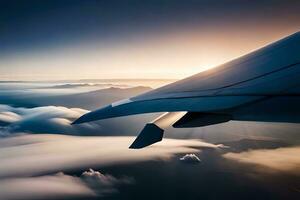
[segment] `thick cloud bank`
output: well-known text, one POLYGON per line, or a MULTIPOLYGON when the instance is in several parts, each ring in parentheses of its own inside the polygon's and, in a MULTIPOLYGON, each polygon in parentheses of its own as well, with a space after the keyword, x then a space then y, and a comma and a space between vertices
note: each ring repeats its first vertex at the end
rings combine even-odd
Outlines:
POLYGON ((87 134, 94 133, 102 128, 95 123, 91 123, 74 126, 71 125, 71 122, 82 115, 89 111, 78 108, 70 108, 55 106, 46 106, 31 108, 13 107, 6 105, 0 105, 0 133, 2 136, 17 132, 38 133, 50 133, 71 134, 78 135, 83 132, 87 134))

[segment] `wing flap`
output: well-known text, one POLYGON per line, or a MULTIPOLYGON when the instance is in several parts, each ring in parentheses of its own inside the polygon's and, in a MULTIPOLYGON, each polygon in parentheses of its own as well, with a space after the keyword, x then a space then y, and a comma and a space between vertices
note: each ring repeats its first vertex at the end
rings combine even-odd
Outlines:
POLYGON ((129 148, 134 149, 139 149, 148 146, 157 142, 161 141, 163 137, 164 130, 152 123, 147 123, 141 132, 129 148))
POLYGON ((232 116, 228 114, 210 113, 203 113, 193 112, 189 112, 173 124, 173 127, 176 128, 186 128, 199 127, 217 124, 220 123, 222 123, 230 121, 232 118, 232 116))

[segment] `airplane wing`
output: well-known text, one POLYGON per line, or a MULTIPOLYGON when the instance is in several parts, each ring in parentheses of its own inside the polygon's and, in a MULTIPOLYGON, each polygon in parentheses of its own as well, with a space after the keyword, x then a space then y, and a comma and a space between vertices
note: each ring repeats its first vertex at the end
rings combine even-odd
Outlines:
MULTIPOLYGON (((114 103, 103 108, 93 111, 82 116, 73 122, 75 124, 110 118, 137 114, 157 112, 185 112, 185 114, 175 121, 173 126, 177 128, 184 127, 196 127, 225 122, 230 120, 253 121, 287 122, 296 123, 300 122, 300 86, 300 31, 294 34, 246 55, 217 67, 140 95, 114 103)), ((144 136, 156 131, 151 131, 144 136)), ((144 145, 139 145, 140 149, 144 145)), ((144 141, 150 141, 148 138, 144 141)))

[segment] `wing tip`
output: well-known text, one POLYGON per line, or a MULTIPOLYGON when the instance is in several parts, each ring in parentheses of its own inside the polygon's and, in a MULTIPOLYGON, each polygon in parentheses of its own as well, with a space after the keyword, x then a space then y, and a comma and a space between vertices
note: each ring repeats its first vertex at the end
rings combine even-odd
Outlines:
POLYGON ((79 124, 91 121, 93 119, 90 119, 90 113, 92 112, 88 113, 87 113, 78 118, 71 123, 71 125, 79 124))
POLYGON ((79 118, 75 120, 70 124, 73 125, 84 123, 84 122, 80 116, 79 118))

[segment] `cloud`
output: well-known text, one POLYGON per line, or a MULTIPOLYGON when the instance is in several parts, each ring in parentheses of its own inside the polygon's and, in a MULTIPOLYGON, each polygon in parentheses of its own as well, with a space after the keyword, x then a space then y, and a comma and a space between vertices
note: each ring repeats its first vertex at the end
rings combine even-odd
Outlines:
POLYGON ((98 132, 101 128, 98 124, 94 123, 84 124, 76 126, 71 126, 71 122, 82 115, 89 111, 78 108, 69 108, 58 106, 46 106, 31 108, 13 107, 6 105, 0 105, 0 117, 1 135, 8 135, 17 132, 42 133, 50 133, 71 134, 78 135, 83 132, 89 134, 98 132))
POLYGON ((113 193, 118 192, 116 186, 123 184, 132 184, 134 183, 134 179, 129 177, 124 177, 120 179, 118 179, 113 176, 109 175, 105 175, 101 173, 98 171, 94 171, 93 169, 89 169, 88 171, 83 172, 81 176, 80 175, 81 180, 82 180, 99 195, 103 195, 113 193))
POLYGON ((24 134, 19 136, 4 138, 0 139, 0 177, 29 176, 34 176, 44 174, 54 173, 58 171, 69 169, 88 168, 91 166, 109 166, 117 164, 127 164, 135 162, 140 162, 152 160, 168 160, 172 158, 177 154, 194 153, 198 152, 202 149, 220 149, 217 145, 203 142, 199 140, 188 140, 166 139, 159 143, 147 148, 139 150, 128 149, 128 146, 134 141, 134 137, 101 137, 91 136, 81 137, 77 136, 37 134, 33 135, 24 134))
POLYGON ((80 180, 80 178, 67 175, 60 173, 60 174, 35 177, 29 177, 15 178, 0 180, 0 189, 1 199, 10 200, 21 200, 50 199, 59 199, 65 197, 94 197, 98 195, 95 192, 80 180))
POLYGON ((45 106, 30 108, 18 107, 14 107, 7 105, 0 104, 0 136, 6 136, 22 132, 23 133, 49 133, 54 134, 77 135, 85 135, 83 136, 92 135, 136 135, 145 123, 151 119, 152 114, 138 117, 130 117, 122 119, 116 119, 106 120, 75 125, 71 125, 71 122, 89 111, 81 108, 69 108, 61 106, 45 106), (127 126, 130 122, 135 122, 135 126, 127 126))
POLYGON ((180 158, 180 161, 185 162, 183 163, 197 164, 201 162, 200 158, 194 154, 187 154, 180 158))
POLYGON ((102 83, 69 83, 67 84, 60 84, 48 87, 47 88, 65 89, 73 88, 84 87, 97 87, 101 88, 118 87, 120 88, 129 87, 129 85, 121 84, 102 83))
POLYGON ((121 184, 133 184, 132 178, 126 178, 118 179, 111 175, 105 175, 97 171, 90 169, 87 171, 83 172, 80 177, 67 175, 62 172, 57 173, 53 175, 40 176, 34 177, 24 177, 4 179, 0 180, 0 190, 1 198, 6 200, 35 199, 45 199, 72 198, 70 197, 76 198, 80 197, 84 198, 109 195, 118 192, 117 186, 121 184))
POLYGON ((21 119, 21 116, 15 113, 8 111, 3 111, 5 112, 0 112, 0 126, 6 126, 12 123, 16 122, 21 119))
POLYGON ((225 158, 237 161, 243 163, 257 165, 256 169, 262 171, 266 173, 275 172, 281 172, 290 173, 296 175, 300 175, 300 149, 299 145, 294 147, 289 147, 273 149, 257 150, 252 150, 244 152, 238 153, 227 153, 223 155, 225 158))
POLYGON ((67 175, 61 172, 53 175, 48 175, 61 171, 74 171, 92 166, 97 166, 97 168, 155 160, 164 161, 168 161, 178 154, 186 153, 190 152, 195 153, 207 148, 214 149, 219 149, 218 145, 203 142, 199 140, 185 140, 167 139, 146 149, 136 150, 128 149, 129 144, 135 139, 132 137, 109 137, 89 136, 85 137, 49 134, 26 134, 3 138, 0 141, 0 191, 1 197, 7 200, 28 199, 32 200, 46 198, 46 199, 71 198, 89 198, 97 196, 104 196, 117 193, 120 186, 131 184, 136 184, 134 178, 123 176, 117 177, 91 169, 85 171, 79 176, 73 176, 67 175))

